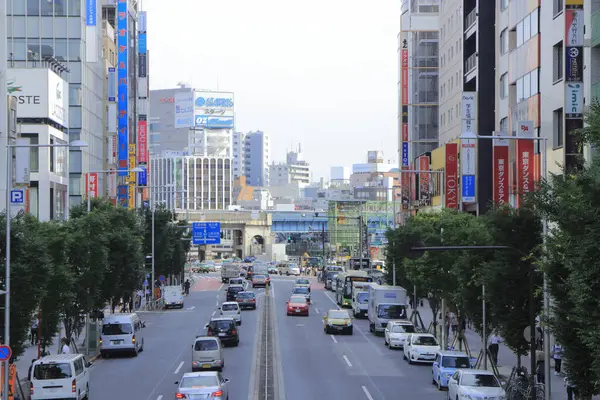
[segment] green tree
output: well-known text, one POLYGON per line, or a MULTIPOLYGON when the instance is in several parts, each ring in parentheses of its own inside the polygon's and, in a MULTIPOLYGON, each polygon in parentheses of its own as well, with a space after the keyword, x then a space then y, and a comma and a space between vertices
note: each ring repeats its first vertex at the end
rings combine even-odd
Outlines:
MULTIPOLYGON (((173 247, 170 237, 170 225, 176 222, 174 214, 163 205, 159 205, 154 212, 154 246, 155 252, 154 256, 155 268, 155 276, 168 275, 170 268, 170 263, 172 256, 173 247)), ((145 231, 143 245, 145 255, 152 255, 152 210, 147 207, 140 210, 142 217, 145 223, 145 231)))

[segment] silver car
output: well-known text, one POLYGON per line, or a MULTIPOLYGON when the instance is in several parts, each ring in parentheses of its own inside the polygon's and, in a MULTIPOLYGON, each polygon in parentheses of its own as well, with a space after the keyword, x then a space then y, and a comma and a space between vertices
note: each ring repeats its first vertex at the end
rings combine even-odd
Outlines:
POLYGON ((207 399, 224 400, 228 399, 228 387, 229 379, 223 378, 220 372, 214 371, 209 372, 199 372, 185 373, 180 381, 175 382, 178 386, 176 398, 189 399, 207 399))
POLYGON ((236 301, 231 302, 225 302, 221 304, 220 311, 220 315, 223 317, 231 317, 236 321, 237 325, 241 325, 242 323, 241 309, 236 301))

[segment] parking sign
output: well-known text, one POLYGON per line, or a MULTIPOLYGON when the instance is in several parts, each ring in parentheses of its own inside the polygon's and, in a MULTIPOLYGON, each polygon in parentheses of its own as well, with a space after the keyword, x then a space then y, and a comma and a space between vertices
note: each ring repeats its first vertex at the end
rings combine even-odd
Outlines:
POLYGON ((24 204, 25 200, 24 189, 15 189, 11 190, 11 204, 24 204))

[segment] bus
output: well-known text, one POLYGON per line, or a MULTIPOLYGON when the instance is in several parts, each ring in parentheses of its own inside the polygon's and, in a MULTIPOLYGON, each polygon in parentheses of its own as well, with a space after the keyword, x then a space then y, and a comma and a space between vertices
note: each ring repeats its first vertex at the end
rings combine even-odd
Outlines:
POLYGON ((336 303, 343 307, 352 307, 352 292, 353 288, 352 283, 355 282, 373 282, 373 278, 369 276, 366 271, 350 271, 338 274, 336 280, 336 303))
POLYGON ((309 267, 321 268, 323 264, 323 261, 321 257, 308 257, 306 260, 306 266, 309 267))

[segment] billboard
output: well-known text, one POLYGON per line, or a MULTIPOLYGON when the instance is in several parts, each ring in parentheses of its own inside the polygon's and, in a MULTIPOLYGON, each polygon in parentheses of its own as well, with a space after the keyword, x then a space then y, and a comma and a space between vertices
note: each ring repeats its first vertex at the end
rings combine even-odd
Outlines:
MULTIPOLYGON (((501 205, 508 203, 509 173, 509 144, 507 139, 494 139, 493 148, 493 200, 495 204, 501 205)), ((507 136, 507 132, 496 132, 494 136, 507 136)))
MULTIPOLYGON (((430 200, 430 172, 419 172, 420 200, 421 200, 422 205, 428 205, 430 200)), ((430 161, 429 156, 419 156, 419 171, 430 171, 430 161)))
POLYGON ((97 23, 97 4, 96 0, 86 0, 86 26, 96 27, 97 23))
MULTIPOLYGON (((518 139, 516 146, 517 176, 517 207, 520 205, 520 195, 533 191, 534 186, 533 182, 534 168, 534 141, 526 139, 518 139)), ((520 137, 534 137, 534 125, 533 121, 519 121, 517 135, 520 137)))
POLYGON ((234 117, 220 117, 200 115, 195 115, 195 127, 202 127, 212 129, 232 129, 234 126, 234 117))
POLYGON ((116 91, 117 85, 117 79, 116 68, 112 67, 108 67, 108 76, 107 93, 108 101, 111 102, 115 102, 116 100, 117 95, 116 91))
POLYGON ((565 12, 565 48, 574 47, 582 47, 584 40, 584 12, 582 8, 577 9, 567 9, 565 12))
POLYGON ((98 173, 87 173, 86 176, 86 187, 87 189, 86 194, 86 198, 89 196, 93 198, 95 198, 99 197, 98 188, 98 173))
POLYGON ((450 208, 457 209, 459 204, 458 191, 458 143, 448 143, 445 147, 445 208, 450 208))
MULTIPOLYGON (((137 172, 129 172, 128 181, 128 204, 131 209, 135 208, 135 192, 137 180, 137 172)), ((136 144, 129 144, 128 154, 129 160, 128 168, 130 171, 136 168, 136 144)))
POLYGON ((233 93, 227 92, 200 92, 198 91, 194 93, 194 126, 199 127, 217 129, 230 129, 234 127, 234 97, 233 93))
POLYGON ((139 115, 137 134, 138 134, 137 140, 138 160, 139 164, 147 164, 148 160, 148 155, 147 138, 148 140, 147 131, 147 123, 145 115, 139 115))
POLYGON ((568 120, 570 118, 577 119, 583 117, 584 94, 583 87, 583 83, 579 82, 567 82, 565 85, 565 116, 568 120))
POLYGON ((129 42, 128 19, 128 5, 127 0, 118 0, 117 9, 117 56, 118 72, 117 76, 118 80, 117 92, 118 98, 118 162, 119 176, 126 176, 128 167, 128 144, 129 140, 128 111, 128 100, 129 96, 128 83, 128 50, 129 42))
POLYGON ((191 91, 184 92, 179 92, 175 93, 174 98, 174 108, 175 128, 191 128, 194 124, 194 93, 191 91))
POLYGON ((462 136, 466 138, 461 139, 461 185, 462 189, 461 194, 463 203, 476 203, 476 158, 477 154, 476 147, 476 92, 464 92, 462 96, 462 136))
POLYGON ((7 86, 8 94, 12 96, 17 102, 17 118, 47 118, 64 127, 68 126, 69 93, 68 88, 68 83, 59 76, 48 69, 32 69, 12 68, 8 70, 7 79, 7 86))
POLYGON ((119 185, 117 188, 117 205, 121 207, 126 208, 128 207, 128 200, 129 194, 127 185, 119 185))
POLYGON ((566 70, 565 77, 567 82, 579 82, 583 80, 583 47, 566 47, 566 70))

